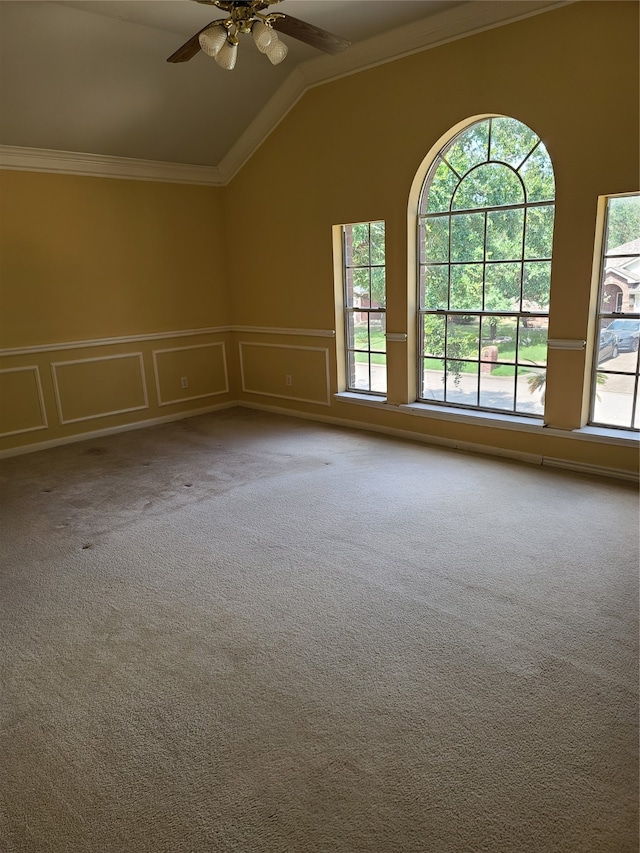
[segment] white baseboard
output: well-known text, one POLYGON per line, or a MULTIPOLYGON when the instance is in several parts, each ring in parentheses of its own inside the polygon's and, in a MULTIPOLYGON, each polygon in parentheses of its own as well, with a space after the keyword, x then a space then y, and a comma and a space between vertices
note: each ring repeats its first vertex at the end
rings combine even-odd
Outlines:
POLYGON ((631 482, 638 482, 640 476, 632 471, 628 471, 585 463, 574 462, 570 460, 566 460, 549 457, 543 457, 542 466, 570 470, 580 473, 604 477, 619 479, 631 482))
POLYGON ((409 430, 394 428, 347 419, 321 415, 313 415, 303 412, 286 409, 281 407, 250 403, 242 400, 238 405, 242 407, 288 415, 314 421, 320 421, 335 425, 388 435, 394 437, 401 438, 455 450, 478 453, 485 455, 499 456, 527 462, 531 464, 541 465, 543 457, 536 454, 531 454, 467 442, 462 442, 447 438, 420 433, 409 430))
POLYGON ((469 442, 463 442, 402 429, 393 428, 325 415, 311 414, 282 407, 241 401, 236 404, 241 407, 291 416, 313 421, 319 421, 339 426, 384 434, 430 445, 495 457, 506 458, 543 467, 553 467, 580 473, 638 483, 639 475, 632 471, 588 464, 501 448, 469 442))
POLYGON ((67 444, 91 440, 119 433, 141 429, 169 422, 176 421, 238 406, 235 401, 227 402, 205 407, 195 410, 184 411, 172 414, 88 432, 79 433, 38 443, 15 447, 0 451, 0 459, 36 452, 67 444))
POLYGON ((67 444, 90 440, 127 431, 131 431, 213 412, 237 407, 267 412, 364 431, 372 432, 454 450, 479 454, 492 457, 506 458, 542 467, 562 469, 584 474, 637 483, 639 478, 636 472, 517 451, 469 442, 463 442, 422 433, 321 414, 313 414, 280 406, 243 401, 227 402, 192 410, 84 433, 76 434, 38 443, 15 447, 0 451, 0 459, 39 451, 67 444))

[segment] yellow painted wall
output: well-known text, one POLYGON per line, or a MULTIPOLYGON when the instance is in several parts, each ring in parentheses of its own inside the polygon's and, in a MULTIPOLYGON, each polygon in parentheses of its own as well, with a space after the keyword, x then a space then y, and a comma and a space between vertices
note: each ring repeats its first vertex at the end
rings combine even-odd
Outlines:
MULTIPOLYGON (((397 409, 366 408, 336 400, 340 340, 304 331, 336 329, 332 228, 339 223, 385 219, 387 238, 388 331, 413 335, 410 249, 414 234, 407 224, 410 189, 427 154, 456 124, 486 114, 507 114, 529 125, 546 143, 556 170, 557 194, 550 337, 587 339, 598 196, 639 189, 638 4, 624 2, 581 2, 413 55, 309 90, 276 128, 227 188, 214 188, 21 172, 0 174, 0 450, 201 410, 238 401, 457 443, 637 471, 637 448, 567 438, 540 430, 526 432, 411 415, 397 409), (233 262, 225 267, 220 250, 227 235, 233 262), (295 331, 292 335, 260 332, 263 327, 295 331), (88 383, 103 387, 83 396, 88 383), (74 362, 74 367, 56 368, 58 362, 74 362), (189 373, 188 389, 180 382, 189 373)), ((550 352, 546 421, 567 431, 584 424, 584 383, 590 352, 550 352)), ((389 344, 389 400, 399 404, 413 400, 413 351, 401 342, 389 344)))
POLYGON ((224 269, 217 275, 210 257, 222 257, 222 190, 214 188, 74 176, 0 171, 0 347, 5 348, 226 325, 230 320, 224 269))
MULTIPOLYGON (((587 339, 598 196, 637 190, 639 142, 638 5, 633 2, 580 2, 361 72, 308 91, 226 190, 225 213, 232 233, 240 230, 249 208, 255 221, 271 224, 259 232, 267 247, 239 255, 229 271, 234 323, 307 329, 335 328, 331 228, 339 223, 385 219, 387 238, 387 329, 412 335, 407 283, 413 272, 408 263, 407 207, 411 184, 426 155, 455 124, 486 114, 505 114, 523 121, 542 138, 553 160, 558 188, 552 283, 550 338, 587 339), (261 176, 269 174, 275 190, 260 194, 261 176)), ((331 413, 339 417, 496 447, 637 470, 638 450, 479 427, 368 409, 334 401, 331 413)), ((583 377, 588 368, 589 350, 583 352, 555 351, 550 356, 546 420, 566 431, 583 425, 583 377)), ((389 400, 411 402, 413 353, 400 343, 389 345, 389 400)))
POLYGON ((179 415, 222 404, 231 400, 227 363, 229 332, 203 331, 228 328, 231 320, 223 251, 222 191, 218 188, 13 171, 0 172, 0 453, 11 448, 67 439, 71 436, 179 415))

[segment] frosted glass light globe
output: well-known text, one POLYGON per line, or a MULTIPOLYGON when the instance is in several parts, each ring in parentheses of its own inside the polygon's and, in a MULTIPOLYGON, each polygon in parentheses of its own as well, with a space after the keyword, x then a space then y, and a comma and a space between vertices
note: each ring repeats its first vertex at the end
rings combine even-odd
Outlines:
POLYGON ((277 36, 273 30, 261 21, 256 21, 253 25, 251 30, 254 41, 257 48, 261 53, 266 53, 269 47, 277 36))
POLYGON ((265 53, 272 64, 276 65, 284 60, 288 52, 288 48, 277 36, 274 32, 275 39, 274 37, 265 53))
POLYGON ((201 48, 207 55, 215 57, 225 43, 227 36, 227 32, 224 26, 217 25, 213 25, 204 30, 199 36, 198 40, 201 48))
POLYGON ((232 70, 235 66, 237 57, 238 43, 233 44, 227 40, 225 42, 216 55, 215 59, 219 66, 226 70, 232 70))

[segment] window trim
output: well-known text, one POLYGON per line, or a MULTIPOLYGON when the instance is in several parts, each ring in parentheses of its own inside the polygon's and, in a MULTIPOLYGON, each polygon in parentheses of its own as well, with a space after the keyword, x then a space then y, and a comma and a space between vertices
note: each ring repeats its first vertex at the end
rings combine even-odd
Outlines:
MULTIPOLYGON (((615 376, 634 376, 630 371, 600 370, 598 359, 601 321, 605 319, 612 321, 619 318, 640 320, 640 306, 634 304, 635 312, 624 312, 616 310, 607 312, 601 310, 602 297, 605 284, 605 270, 610 201, 619 198, 640 198, 640 193, 634 192, 612 194, 601 197, 603 214, 599 217, 598 242, 595 253, 597 261, 595 272, 597 284, 595 288, 595 319, 592 340, 592 357, 589 378, 588 399, 589 399, 586 429, 604 431, 617 431, 640 437, 640 423, 637 427, 626 425, 617 425, 595 420, 595 411, 597 400, 597 376, 600 371, 615 376)), ((631 422, 635 419, 634 413, 640 402, 640 346, 636 353, 636 370, 634 381, 634 389, 631 406, 631 422)), ((623 294, 619 294, 620 300, 623 294)))
POLYGON ((388 389, 387 382, 387 374, 385 369, 385 391, 376 391, 372 389, 372 355, 385 355, 385 368, 387 367, 386 312, 386 224, 384 219, 373 219, 360 222, 339 225, 340 237, 341 265, 341 294, 344 355, 344 380, 345 392, 353 394, 371 395, 380 399, 386 399, 388 389), (369 238, 369 265, 347 266, 348 253, 346 245, 347 235, 347 228, 351 228, 357 225, 368 225, 370 239, 372 225, 378 224, 385 226, 385 258, 384 263, 376 264, 371 263, 371 242, 369 238), (385 269, 385 306, 349 306, 347 291, 347 273, 348 269, 385 269), (356 313, 367 315, 367 327, 369 331, 368 341, 369 349, 362 349, 351 346, 350 337, 350 316, 356 313), (350 366, 352 354, 355 362, 355 353, 363 353, 367 354, 368 374, 368 389, 356 388, 350 384, 351 372, 350 366), (372 350, 370 339, 370 314, 382 314, 385 318, 385 350, 372 350))
MULTIPOLYGON (((552 251, 548 258, 526 258, 526 213, 533 208, 551 206, 556 217, 555 169, 553 199, 527 201, 526 186, 519 171, 541 144, 546 148, 541 137, 519 119, 501 114, 488 114, 471 118, 455 126, 433 146, 416 174, 411 188, 409 214, 415 236, 413 253, 408 253, 415 272, 414 302, 410 309, 415 318, 416 336, 415 356, 416 382, 416 403, 471 412, 485 412, 504 417, 514 416, 539 421, 544 420, 544 413, 517 411, 518 391, 517 372, 520 365, 518 341, 523 319, 536 318, 546 319, 548 337, 550 312, 522 310, 524 264, 533 261, 552 263, 552 251), (439 217, 475 213, 484 213, 484 240, 486 241, 487 214, 493 211, 523 210, 522 254, 519 260, 504 260, 505 263, 517 263, 521 265, 520 282, 521 294, 520 311, 490 311, 485 308, 486 288, 483 271, 482 309, 427 309, 422 307, 420 233, 423 221, 439 217), (476 404, 426 399, 424 395, 424 359, 429 357, 423 353, 424 319, 426 315, 433 316, 442 315, 446 318, 457 315, 478 316, 479 334, 477 359, 458 358, 454 361, 471 361, 478 366, 478 380, 476 392, 476 404), (462 180, 480 166, 498 163, 512 170, 522 185, 524 196, 522 204, 492 205, 476 208, 452 208, 453 201, 461 185, 460 181, 452 194, 448 210, 427 213, 423 199, 431 188, 426 187, 427 179, 439 158, 462 180), (501 118, 511 119, 521 124, 533 133, 537 140, 517 167, 491 159, 490 136, 487 153, 489 159, 471 166, 462 177, 447 160, 445 152, 458 137, 482 122, 501 118), (480 405, 482 365, 493 363, 482 359, 482 317, 507 316, 516 321, 516 353, 513 365, 516 372, 513 388, 513 408, 506 410, 480 405)), ((483 259, 477 262, 483 269, 487 266, 486 246, 483 242, 483 259)), ((437 265, 445 266, 449 269, 464 262, 452 262, 450 259, 437 265)), ((446 344, 443 358, 446 395, 446 367, 447 355, 446 344)), ((548 368, 548 357, 540 368, 546 375, 548 368)), ((447 301, 450 305, 451 286, 449 282, 447 301)), ((448 318, 445 322, 445 342, 448 324, 448 318)))

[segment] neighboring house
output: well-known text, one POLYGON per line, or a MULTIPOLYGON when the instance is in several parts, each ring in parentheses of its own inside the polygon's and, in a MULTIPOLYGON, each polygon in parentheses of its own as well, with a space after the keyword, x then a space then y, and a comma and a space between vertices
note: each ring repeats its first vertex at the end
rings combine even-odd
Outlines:
POLYGON ((607 265, 605 269, 604 290, 604 311, 617 312, 632 313, 640 311, 640 250, 640 238, 616 247, 607 254, 607 265), (622 256, 617 258, 613 256, 622 256))

